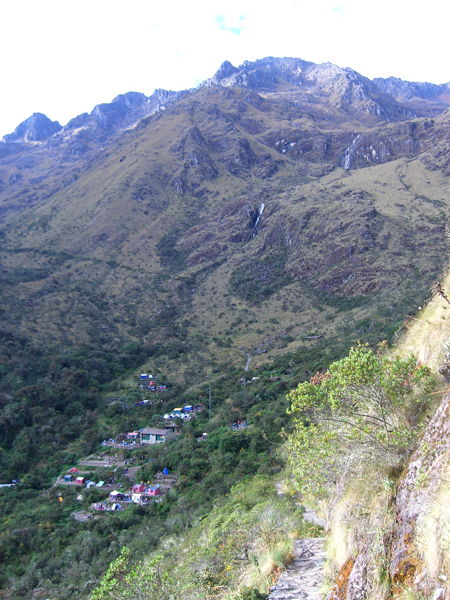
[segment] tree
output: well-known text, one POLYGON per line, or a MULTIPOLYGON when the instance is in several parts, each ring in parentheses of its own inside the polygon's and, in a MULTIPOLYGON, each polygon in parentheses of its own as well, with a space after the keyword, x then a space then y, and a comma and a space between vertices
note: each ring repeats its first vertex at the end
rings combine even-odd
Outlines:
POLYGON ((387 353, 386 343, 381 344, 377 352, 373 352, 366 344, 358 344, 349 351, 348 356, 332 364, 327 372, 322 374, 317 373, 309 382, 300 383, 287 397, 291 402, 289 413, 294 414, 294 431, 287 443, 289 459, 299 486, 303 492, 311 492, 320 495, 324 493, 328 484, 348 469, 355 469, 369 460, 381 465, 396 467, 403 464, 421 428, 421 417, 428 402, 428 395, 434 385, 434 379, 426 366, 418 366, 415 357, 402 358, 387 353))
POLYGON ((171 594, 172 583, 167 573, 162 570, 162 557, 158 556, 144 563, 132 565, 130 561, 130 550, 125 547, 118 558, 112 563, 100 584, 92 593, 91 600, 170 600, 175 597, 171 594))

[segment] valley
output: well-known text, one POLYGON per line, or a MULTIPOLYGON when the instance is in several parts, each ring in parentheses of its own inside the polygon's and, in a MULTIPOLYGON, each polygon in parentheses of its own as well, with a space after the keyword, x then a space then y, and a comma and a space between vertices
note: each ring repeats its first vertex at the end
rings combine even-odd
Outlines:
MULTIPOLYGON (((278 511, 274 484, 286 468, 285 442, 294 429, 285 394, 346 355, 357 342, 397 342, 431 299, 433 283, 441 280, 449 264, 445 226, 449 222, 450 122, 448 87, 389 79, 372 81, 350 69, 293 59, 266 58, 235 67, 227 62, 197 88, 178 92, 158 90, 150 97, 132 91, 75 118, 63 127, 37 112, 0 142, 0 484, 20 480, 20 486, 0 489, 3 522, 0 526, 0 598, 87 598, 125 546, 133 561, 159 548, 176 572, 177 545, 188 554, 190 534, 195 545, 203 522, 212 524, 230 510, 256 531, 257 523, 240 508, 278 511), (164 415, 183 405, 205 406, 195 419, 179 421, 180 436, 163 444, 117 449, 121 461, 139 461, 141 481, 150 482, 166 467, 180 477, 161 503, 131 506, 121 515, 102 514, 102 519, 75 521, 71 515, 103 500, 103 494, 93 486, 79 496, 76 486, 49 487, 84 457, 100 453, 102 441, 124 432, 164 428, 164 415), (140 373, 153 373, 161 394, 136 384, 140 373), (245 421, 249 427, 233 429, 234 424, 245 421)), ((186 586, 185 594, 211 594, 214 586, 231 585, 233 569, 252 563, 256 582, 260 564, 249 558, 250 538, 236 540, 244 558, 216 557, 208 544, 196 556, 197 592, 186 586), (204 565, 210 560, 217 568, 209 573, 204 565)), ((302 519, 298 492, 292 488, 292 498, 285 497, 276 540, 284 561, 290 550, 283 546, 289 528, 307 539, 310 526, 302 519)), ((211 525, 210 541, 220 539, 219 532, 211 525)))

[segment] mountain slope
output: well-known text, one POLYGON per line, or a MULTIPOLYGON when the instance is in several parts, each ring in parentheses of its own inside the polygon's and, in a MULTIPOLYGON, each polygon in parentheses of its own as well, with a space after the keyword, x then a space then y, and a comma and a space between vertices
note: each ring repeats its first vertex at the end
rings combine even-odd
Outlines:
MULTIPOLYGON (((3 229, 1 261, 7 273, 30 268, 29 281, 7 286, 3 301, 21 300, 11 311, 12 320, 23 322, 23 304, 36 321, 35 336, 79 343, 86 338, 86 323, 76 309, 84 285, 94 284, 120 329, 139 337, 159 325, 151 316, 169 307, 180 321, 188 321, 186 335, 206 335, 202 352, 224 361, 223 344, 255 351, 286 352, 282 338, 294 338, 288 349, 293 352, 305 334, 315 331, 329 337, 346 328, 346 308, 363 331, 374 330, 374 321, 384 322, 384 335, 416 305, 442 264, 443 243, 442 234, 447 212, 446 187, 448 116, 446 112, 433 121, 423 118, 406 121, 407 112, 381 94, 384 110, 371 111, 366 107, 375 85, 350 70, 290 60, 265 59, 224 77, 226 66, 207 85, 178 97, 171 105, 127 129, 137 112, 124 119, 123 128, 106 138, 97 132, 109 118, 93 123, 97 115, 117 115, 122 110, 138 111, 149 103, 140 95, 119 96, 108 108, 97 108, 81 128, 71 125, 39 147, 22 144, 19 156, 10 153, 1 162, 3 229), (306 102, 303 90, 266 91, 268 71, 279 88, 281 74, 292 85, 323 92, 317 103, 306 102), (402 121, 368 128, 367 124, 385 111, 402 121), (230 87, 239 72, 244 77, 245 87, 230 87), (348 96, 349 84, 369 91, 348 96), (78 154, 81 134, 85 136, 83 153, 78 154), (54 326, 57 313, 66 316, 54 326), (342 96, 335 91, 345 81, 342 96)), ((239 355, 228 351, 229 358, 237 363, 239 355)))

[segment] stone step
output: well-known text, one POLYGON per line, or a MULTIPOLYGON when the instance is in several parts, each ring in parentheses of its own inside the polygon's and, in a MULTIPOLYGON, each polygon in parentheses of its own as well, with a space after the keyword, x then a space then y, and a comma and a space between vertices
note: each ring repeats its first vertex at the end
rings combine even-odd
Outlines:
POLYGON ((273 587, 269 596, 269 600, 320 600, 323 596, 320 589, 323 581, 323 567, 325 560, 326 554, 324 550, 324 540, 321 538, 306 538, 294 541, 294 560, 281 575, 276 586, 273 587))

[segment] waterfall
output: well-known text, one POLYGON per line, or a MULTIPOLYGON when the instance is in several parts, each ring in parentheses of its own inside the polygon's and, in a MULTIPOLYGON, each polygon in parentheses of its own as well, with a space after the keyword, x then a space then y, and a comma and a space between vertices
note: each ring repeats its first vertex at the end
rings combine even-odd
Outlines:
POLYGON ((264 210, 265 206, 265 204, 263 203, 259 206, 258 210, 258 214, 255 222, 253 227, 254 233, 253 232, 253 237, 256 235, 257 231, 257 226, 264 210))
POLYGON ((347 170, 351 167, 350 166, 351 157, 354 151, 356 143, 360 137, 360 133, 353 141, 351 145, 345 150, 344 169, 347 170))

